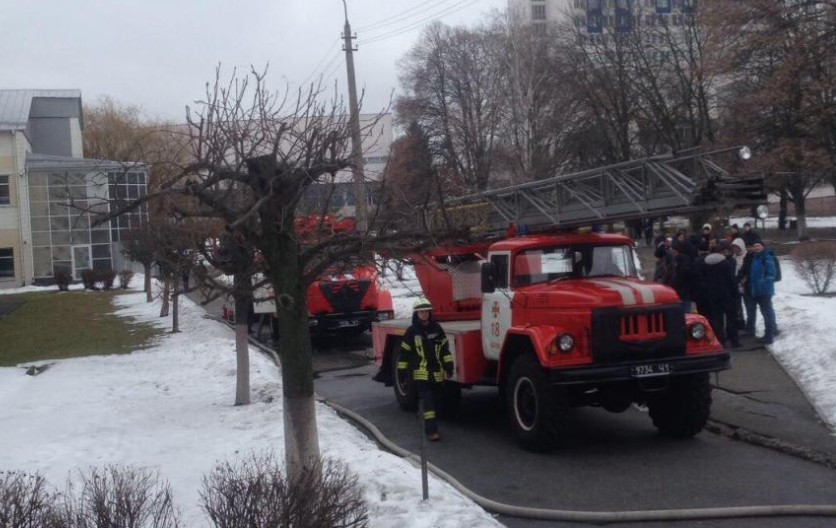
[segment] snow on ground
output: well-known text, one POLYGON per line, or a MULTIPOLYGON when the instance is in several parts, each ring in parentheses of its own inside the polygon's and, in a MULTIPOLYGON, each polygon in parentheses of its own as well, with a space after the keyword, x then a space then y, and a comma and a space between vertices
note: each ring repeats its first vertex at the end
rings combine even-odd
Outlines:
MULTIPOLYGON (((40 286, 30 285, 25 287, 16 288, 0 289, 0 295, 10 295, 27 293, 46 292, 52 291, 57 292, 59 289, 57 285, 49 286, 40 286)), ((85 289, 81 283, 77 284, 69 284, 69 290, 73 291, 85 289)))
MULTIPOLYGON (((155 468, 171 483, 177 503, 182 510, 186 527, 208 527, 197 501, 202 478, 217 462, 273 448, 281 455, 283 447, 281 383, 279 370, 257 351, 251 350, 252 405, 234 407, 235 373, 234 335, 226 326, 203 318, 204 310, 182 297, 182 333, 160 337, 153 347, 127 355, 100 356, 58 361, 40 376, 26 376, 20 367, 0 368, 0 470, 16 469, 42 472, 54 486, 62 488, 69 473, 92 466, 116 463, 155 468)), ((431 476, 429 503, 422 503, 420 471, 409 462, 379 450, 376 445, 325 405, 316 404, 322 454, 344 461, 360 478, 369 506, 373 527, 501 526, 488 514, 445 483, 431 476)), ((131 293, 116 297, 119 314, 167 327, 170 321, 158 319, 159 302, 145 304, 143 293, 131 293)))
MULTIPOLYGON (((836 227, 836 217, 811 217, 807 216, 807 228, 831 228, 836 227)), ((729 224, 737 224, 742 228, 743 224, 748 222, 757 229, 763 228, 763 221, 759 219, 755 223, 755 219, 750 217, 729 218, 729 224)), ((769 229, 778 229, 778 217, 768 217, 765 221, 766 225, 765 227, 769 229)), ((797 219, 794 216, 786 218, 789 226, 789 221, 797 219)))
MULTIPOLYGON (((804 391, 817 410, 821 418, 828 424, 832 431, 836 431, 836 342, 829 334, 836 325, 836 297, 830 298, 809 296, 810 290, 794 269, 791 259, 785 257, 781 259, 782 280, 775 285, 776 294, 773 299, 778 327, 782 333, 769 348, 773 354, 804 391)), ((761 328, 764 321, 758 312, 758 323, 761 328)))

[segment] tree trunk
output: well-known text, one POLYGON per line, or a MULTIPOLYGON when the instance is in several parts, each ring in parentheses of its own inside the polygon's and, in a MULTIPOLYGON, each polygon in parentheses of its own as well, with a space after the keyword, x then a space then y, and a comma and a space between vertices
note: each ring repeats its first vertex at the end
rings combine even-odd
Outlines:
POLYGON ((281 273, 274 273, 271 277, 275 293, 279 331, 277 350, 281 364, 284 401, 283 420, 284 424, 285 462, 288 478, 295 479, 304 469, 315 467, 320 457, 314 395, 312 350, 308 325, 307 289, 302 279, 302 270, 299 263, 298 246, 293 237, 283 234, 278 236, 276 251, 271 253, 274 261, 268 266, 272 270, 281 270, 281 273))
POLYGON ((789 197, 786 188, 781 188, 779 195, 779 208, 778 225, 778 229, 782 231, 786 229, 786 220, 788 212, 788 203, 789 197))
POLYGON ((169 314, 170 283, 169 279, 164 277, 164 282, 162 294, 162 302, 160 314, 160 317, 167 317, 169 314))
POLYGON ((148 263, 143 265, 144 271, 144 290, 146 293, 146 302, 150 303, 153 301, 152 282, 152 263, 148 263))
POLYGON ((806 215, 806 200, 803 198, 795 203, 796 218, 797 224, 797 235, 799 241, 804 241, 809 240, 806 215))
POLYGON ((248 340, 248 325, 249 307, 251 300, 250 296, 245 294, 246 283, 250 278, 247 276, 235 275, 234 280, 236 355, 236 384, 235 405, 247 405, 251 403, 250 388, 249 353, 248 340))
POLYGON ((179 280, 176 276, 173 280, 172 290, 172 333, 179 333, 179 299, 180 293, 179 280))

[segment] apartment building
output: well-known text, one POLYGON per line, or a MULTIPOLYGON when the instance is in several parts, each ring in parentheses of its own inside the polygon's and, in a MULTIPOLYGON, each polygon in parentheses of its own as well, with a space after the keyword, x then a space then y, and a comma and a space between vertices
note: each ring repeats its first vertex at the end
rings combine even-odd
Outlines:
POLYGON ((610 32, 630 32, 638 23, 647 26, 663 25, 677 26, 684 24, 684 18, 695 9, 697 0, 508 0, 508 12, 518 22, 532 24, 537 32, 544 34, 556 23, 571 20, 574 25, 584 29, 586 33, 593 35, 610 32))

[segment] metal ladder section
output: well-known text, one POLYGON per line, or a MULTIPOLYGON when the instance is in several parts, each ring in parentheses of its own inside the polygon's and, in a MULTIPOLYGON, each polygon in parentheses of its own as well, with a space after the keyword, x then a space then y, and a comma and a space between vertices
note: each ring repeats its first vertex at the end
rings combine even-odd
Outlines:
POLYGON ((422 211, 424 225, 429 229, 467 227, 473 232, 495 232, 506 229, 512 223, 534 230, 548 228, 570 228, 640 218, 667 215, 683 215, 706 210, 726 210, 765 203, 767 195, 763 173, 742 173, 744 161, 737 157, 738 147, 709 152, 689 151, 645 158, 511 186, 448 199, 430 205, 422 211))

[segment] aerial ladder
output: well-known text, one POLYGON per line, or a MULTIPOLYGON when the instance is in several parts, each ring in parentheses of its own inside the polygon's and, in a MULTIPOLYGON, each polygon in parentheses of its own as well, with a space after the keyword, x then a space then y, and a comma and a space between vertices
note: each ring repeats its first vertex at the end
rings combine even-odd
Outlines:
POLYGON ((643 218, 671 215, 687 215, 707 211, 726 211, 765 203, 767 196, 763 173, 747 171, 745 163, 752 155, 749 147, 733 147, 709 151, 692 149, 628 161, 447 199, 431 204, 420 212, 423 225, 428 229, 467 227, 473 233, 501 232, 511 224, 526 226, 530 232, 586 226, 643 218))

